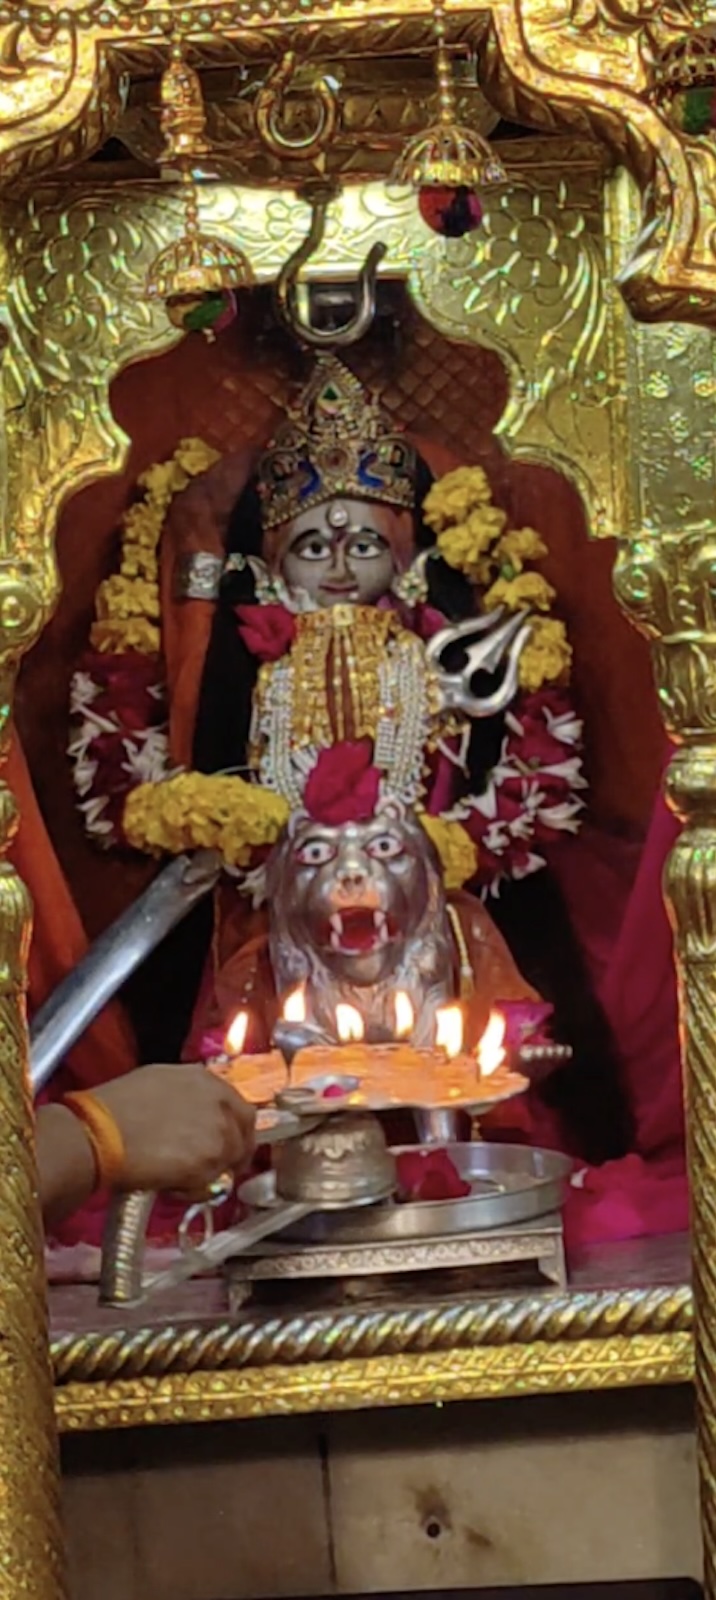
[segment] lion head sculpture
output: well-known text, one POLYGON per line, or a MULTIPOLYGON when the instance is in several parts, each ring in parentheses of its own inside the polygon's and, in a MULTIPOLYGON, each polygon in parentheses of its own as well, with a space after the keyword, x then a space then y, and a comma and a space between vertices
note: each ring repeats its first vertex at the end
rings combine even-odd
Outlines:
POLYGON ((296 813, 272 853, 267 870, 271 957, 278 991, 282 994, 300 984, 305 985, 309 1020, 332 1032, 338 1003, 349 1002, 360 1010, 369 1033, 393 1027, 396 990, 407 992, 427 1042, 432 1036, 435 1011, 454 991, 452 944, 439 865, 430 842, 418 819, 395 800, 380 803, 371 819, 332 827, 315 821, 305 813, 296 813))

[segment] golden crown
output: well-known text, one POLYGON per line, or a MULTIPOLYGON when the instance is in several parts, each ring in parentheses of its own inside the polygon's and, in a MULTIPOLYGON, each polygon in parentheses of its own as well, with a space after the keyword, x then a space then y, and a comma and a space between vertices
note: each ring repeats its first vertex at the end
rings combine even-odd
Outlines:
POLYGON ((413 508, 416 482, 416 454, 397 425, 384 413, 376 397, 366 392, 358 379, 333 356, 321 356, 317 361, 313 374, 262 457, 258 474, 264 529, 271 529, 296 517, 301 512, 342 496, 413 508))

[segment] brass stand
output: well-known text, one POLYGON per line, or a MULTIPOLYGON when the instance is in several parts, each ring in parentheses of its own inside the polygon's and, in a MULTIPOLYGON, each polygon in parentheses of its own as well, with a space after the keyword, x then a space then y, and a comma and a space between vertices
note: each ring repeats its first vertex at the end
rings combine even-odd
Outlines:
POLYGON ((331 1280, 345 1283, 352 1278, 389 1278, 424 1272, 475 1272, 477 1289, 481 1288, 478 1275, 486 1278, 491 1270, 522 1263, 535 1268, 548 1283, 562 1289, 567 1287, 561 1215, 555 1214, 515 1226, 415 1240, 384 1241, 350 1245, 343 1243, 313 1245, 281 1243, 267 1244, 228 1265, 230 1309, 233 1315, 250 1299, 253 1285, 331 1280))

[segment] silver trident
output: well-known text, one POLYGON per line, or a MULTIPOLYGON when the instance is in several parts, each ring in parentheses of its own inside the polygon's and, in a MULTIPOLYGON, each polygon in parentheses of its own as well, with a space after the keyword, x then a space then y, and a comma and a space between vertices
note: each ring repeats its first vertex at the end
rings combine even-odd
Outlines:
POLYGON ((519 659, 532 630, 532 616, 524 611, 506 615, 503 607, 493 611, 447 627, 436 634, 427 645, 427 655, 437 675, 442 709, 460 711, 472 718, 483 719, 505 711, 514 697, 518 686, 519 659), (472 687, 475 676, 480 672, 492 675, 502 666, 506 669, 493 693, 483 696, 475 694, 472 687), (448 651, 454 651, 456 646, 462 646, 465 654, 464 664, 457 670, 450 671, 445 664, 448 651))

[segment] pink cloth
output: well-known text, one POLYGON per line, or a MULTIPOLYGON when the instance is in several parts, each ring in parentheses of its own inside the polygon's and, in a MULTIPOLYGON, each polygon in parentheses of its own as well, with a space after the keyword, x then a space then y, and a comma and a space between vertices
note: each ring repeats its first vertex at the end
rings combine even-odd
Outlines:
POLYGON ((598 1168, 587 1169, 570 1188, 564 1211, 565 1242, 569 1253, 590 1244, 685 1232, 689 1224, 689 1197, 683 1159, 647 1161, 633 1154, 598 1168))
POLYGON ((672 934, 663 898, 663 875, 667 857, 681 829, 660 792, 630 892, 625 895, 629 847, 612 840, 608 859, 598 835, 586 833, 553 861, 621 1057, 623 1084, 635 1123, 635 1153, 585 1173, 583 1187, 571 1190, 565 1213, 566 1238, 571 1246, 682 1231, 688 1227, 688 1194, 678 1008, 672 934))
POLYGON ((663 898, 663 874, 668 855, 679 834, 680 825, 659 795, 635 884, 600 995, 620 1047, 627 1091, 635 1116, 637 1150, 646 1158, 684 1148, 684 1121, 680 1051, 680 1035, 672 933, 663 898))
POLYGON ((684 1133, 679 1024, 672 934, 663 898, 663 874, 668 855, 679 834, 680 825, 659 793, 651 822, 629 892, 631 846, 608 840, 609 860, 605 856, 603 837, 585 832, 562 856, 556 851, 551 863, 558 876, 597 991, 618 1046, 622 1064, 624 1089, 634 1115, 637 1153, 647 1158, 684 1150, 684 1133))

